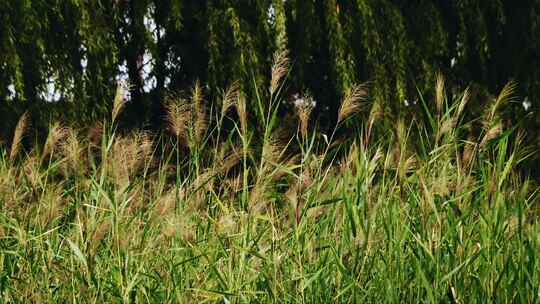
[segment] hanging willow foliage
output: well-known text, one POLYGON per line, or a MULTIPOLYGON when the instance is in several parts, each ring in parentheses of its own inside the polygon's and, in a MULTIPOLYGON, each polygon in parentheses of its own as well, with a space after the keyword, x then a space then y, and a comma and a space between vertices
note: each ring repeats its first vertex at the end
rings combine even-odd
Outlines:
MULTIPOLYGON (((111 107, 117 79, 130 82, 129 98, 124 119, 127 125, 159 125, 164 112, 162 101, 167 92, 187 90, 198 80, 203 83, 209 100, 221 94, 219 90, 237 81, 247 97, 248 106, 255 94, 269 94, 267 89, 254 92, 254 86, 269 88, 272 53, 289 49, 292 69, 285 94, 302 93, 311 94, 318 103, 313 113, 335 123, 343 94, 353 83, 370 82, 370 96, 391 116, 420 115, 414 105, 419 92, 430 92, 439 70, 447 77, 449 87, 473 84, 473 93, 498 92, 510 78, 518 83, 518 95, 535 107, 534 101, 540 96, 540 74, 538 53, 540 49, 540 4, 537 0, 520 2, 465 0, 454 1, 358 0, 353 1, 337 0, 249 0, 245 1, 219 0, 64 1, 22 0, 9 1, 0 7, 0 103, 0 114, 7 125, 16 125, 15 117, 28 109, 35 126, 55 115, 83 123, 99 118, 111 107)), ((511 106, 512 117, 524 117, 528 112, 517 103, 511 106)), ((530 134, 535 134, 540 118, 528 114, 530 134)))

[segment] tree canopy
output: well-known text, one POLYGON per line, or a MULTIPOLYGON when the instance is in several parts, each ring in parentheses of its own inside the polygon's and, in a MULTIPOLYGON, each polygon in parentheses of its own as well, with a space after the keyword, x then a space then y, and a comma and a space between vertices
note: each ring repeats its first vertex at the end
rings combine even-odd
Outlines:
MULTIPOLYGON (((83 122, 97 119, 111 107, 117 80, 129 80, 130 102, 124 114, 126 125, 158 128, 162 117, 162 100, 166 92, 188 90, 197 80, 206 85, 205 94, 211 99, 236 80, 248 96, 268 92, 254 92, 254 85, 267 86, 273 53, 288 49, 293 68, 288 80, 290 92, 309 91, 317 100, 316 115, 334 120, 342 93, 354 83, 369 81, 371 97, 381 103, 391 116, 415 115, 419 93, 432 94, 436 72, 441 71, 453 86, 462 88, 471 85, 478 96, 496 93, 511 79, 518 84, 518 98, 509 109, 512 119, 525 121, 533 141, 540 119, 536 111, 536 101, 540 95, 540 35, 540 1, 416 0, 324 0, 243 0, 158 0, 20 0, 6 2, 0 8, 0 105, 3 124, 14 125, 17 115, 28 109, 36 123, 55 117, 83 122)), ((477 98, 475 106, 481 108, 482 98, 477 98)))

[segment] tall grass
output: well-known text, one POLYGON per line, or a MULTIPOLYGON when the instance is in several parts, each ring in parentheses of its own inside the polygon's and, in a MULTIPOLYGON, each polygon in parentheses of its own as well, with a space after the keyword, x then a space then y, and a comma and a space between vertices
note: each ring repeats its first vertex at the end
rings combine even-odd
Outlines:
POLYGON ((276 57, 269 97, 262 88, 249 110, 245 95, 234 85, 225 91, 220 109, 208 108, 198 83, 188 98, 173 96, 167 99, 167 120, 171 134, 150 134, 140 131, 120 135, 115 125, 124 103, 116 96, 112 119, 86 131, 53 125, 43 149, 20 150, 20 143, 26 129, 27 117, 23 116, 14 133, 11 151, 0 150, 0 294, 3 302, 153 302, 157 303, 332 302, 538 302, 540 281, 537 186, 515 168, 531 152, 521 145, 519 132, 502 122, 498 110, 512 98, 512 85, 505 88, 482 117, 483 128, 480 134, 467 133, 469 122, 462 117, 470 96, 468 89, 454 100, 447 100, 442 76, 438 77, 435 101, 422 100, 428 123, 396 121, 394 130, 381 130, 376 123, 386 117, 379 102, 369 102, 366 86, 355 86, 345 95, 335 129, 347 128, 344 122, 355 121, 360 132, 335 132, 324 138, 310 122, 311 107, 298 107, 298 129, 283 127, 277 112, 283 98, 281 88, 289 65, 285 54, 276 57), (225 122, 233 126, 225 132, 225 122))

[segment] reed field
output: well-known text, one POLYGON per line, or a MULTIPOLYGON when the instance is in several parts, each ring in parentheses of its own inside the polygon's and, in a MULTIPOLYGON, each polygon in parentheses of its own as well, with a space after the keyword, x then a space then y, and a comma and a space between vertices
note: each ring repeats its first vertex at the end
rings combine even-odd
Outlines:
POLYGON ((472 91, 464 88, 460 94, 447 93, 443 76, 439 74, 429 98, 419 98, 426 120, 389 120, 382 105, 370 96, 369 83, 354 85, 343 94, 335 127, 324 129, 311 113, 316 102, 307 94, 289 102, 285 89, 290 66, 285 52, 275 57, 269 88, 254 88, 254 92, 268 92, 248 99, 238 84, 224 89, 219 100, 210 103, 204 95, 203 85, 196 82, 190 92, 169 94, 165 100, 167 130, 158 133, 142 130, 125 130, 121 125, 126 85, 120 83, 109 116, 85 127, 52 120, 46 138, 33 136, 31 118, 23 113, 10 140, 0 145, 0 298, 3 303, 414 303, 535 303, 540 301, 540 228, 538 220, 538 185, 520 167, 534 151, 523 144, 524 133, 518 126, 508 125, 499 112, 515 97, 513 82, 505 86, 478 118, 467 115, 472 91))

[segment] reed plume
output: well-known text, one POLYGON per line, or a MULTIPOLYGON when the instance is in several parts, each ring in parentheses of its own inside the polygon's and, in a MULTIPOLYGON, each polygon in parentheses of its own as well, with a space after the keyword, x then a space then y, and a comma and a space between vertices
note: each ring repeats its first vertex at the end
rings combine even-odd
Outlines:
POLYGON ((480 143, 480 147, 483 148, 487 143, 501 134, 503 130, 503 127, 501 122, 499 122, 490 127, 487 131, 483 137, 481 142, 480 143))
POLYGON ((282 79, 289 71, 289 67, 288 50, 283 50, 275 53, 274 55, 273 64, 271 70, 271 75, 270 94, 273 95, 277 90, 282 79))
POLYGON ((442 114, 444 103, 444 102, 445 80, 443 74, 439 72, 436 77, 436 100, 435 98, 436 104, 437 114, 440 115, 442 114))
POLYGON ((73 169, 73 171, 78 173, 83 171, 82 153, 83 149, 81 145, 76 132, 72 129, 68 128, 66 131, 67 133, 65 142, 61 145, 61 154, 65 157, 67 161, 65 164, 66 167, 73 169))
POLYGON ((481 148, 485 146, 489 141, 495 138, 502 133, 503 129, 503 125, 500 119, 497 114, 500 107, 507 103, 512 101, 515 95, 516 83, 511 81, 505 85, 491 106, 488 110, 486 115, 484 115, 484 119, 482 122, 484 133, 484 135, 480 143, 481 148))
POLYGON ((367 98, 367 88, 366 84, 356 84, 349 88, 346 92, 340 107, 337 122, 338 124, 351 115, 360 111, 363 106, 362 102, 367 98))
POLYGON ((129 87, 127 83, 122 81, 118 81, 115 96, 113 103, 112 118, 112 123, 114 123, 122 110, 123 109, 126 102, 124 96, 125 98, 125 93, 128 88, 129 87))
POLYGON ((382 117, 384 113, 384 110, 382 105, 380 101, 376 100, 375 100, 372 105, 368 119, 368 124, 365 142, 366 147, 369 143, 374 123, 382 117))
POLYGON ((208 121, 206 115, 206 110, 204 104, 204 97, 202 92, 202 88, 199 81, 197 80, 193 88, 192 93, 192 102, 194 111, 194 126, 195 138, 198 143, 201 142, 207 129, 208 125, 208 121))
POLYGON ((59 123, 55 123, 50 129, 45 144, 44 149, 42 153, 41 160, 43 161, 45 157, 54 152, 58 146, 60 141, 68 136, 69 132, 68 128, 62 127, 59 123))
POLYGON ((150 134, 142 131, 138 131, 126 137, 118 137, 115 141, 112 147, 112 156, 110 169, 114 170, 111 172, 117 185, 126 186, 129 182, 131 177, 145 166, 150 161, 153 150, 153 141, 150 134))
POLYGON ((22 138, 27 127, 28 121, 28 112, 24 112, 20 117, 15 129, 10 152, 10 160, 13 161, 18 153, 19 151, 22 138))
POLYGON ((237 82, 233 82, 227 89, 223 97, 222 103, 221 116, 224 117, 229 108, 235 105, 238 98, 239 98, 240 90, 239 83, 237 82))
POLYGON ((308 129, 309 120, 312 110, 314 109, 315 103, 312 97, 307 94, 300 98, 296 98, 294 102, 296 110, 297 115, 300 123, 300 133, 302 138, 306 138, 308 129))
POLYGON ((513 100, 515 96, 516 86, 517 86, 515 82, 511 81, 510 80, 503 88, 495 100, 489 112, 488 119, 486 120, 491 121, 493 121, 499 108, 503 105, 513 100))
POLYGON ((236 101, 235 105, 237 112, 239 116, 241 129, 242 130, 242 134, 246 134, 247 132, 247 110, 246 99, 244 95, 240 93, 237 98, 236 101))
POLYGON ((465 107, 469 101, 470 99, 470 89, 468 86, 463 93, 462 97, 459 104, 457 111, 455 115, 457 117, 461 116, 465 107))
POLYGON ((169 103, 165 106, 166 110, 166 119, 168 126, 169 131, 173 134, 179 139, 188 140, 188 130, 189 122, 191 115, 191 106, 182 99, 176 96, 168 96, 169 103))

